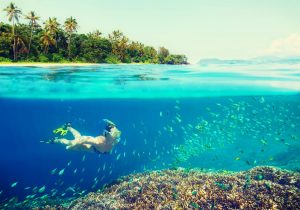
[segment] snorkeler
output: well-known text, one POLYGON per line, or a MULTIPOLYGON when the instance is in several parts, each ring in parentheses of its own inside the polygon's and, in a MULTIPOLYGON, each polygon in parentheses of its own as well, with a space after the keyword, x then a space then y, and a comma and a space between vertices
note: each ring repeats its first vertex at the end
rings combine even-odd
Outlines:
MULTIPOLYGON (((106 119, 104 119, 104 120, 106 124, 105 129, 103 135, 98 136, 94 137, 90 136, 82 136, 78 131, 73 128, 72 128, 70 123, 68 123, 63 127, 65 128, 61 128, 54 130, 54 133, 61 132, 62 136, 66 134, 66 130, 71 132, 74 137, 74 140, 68 140, 64 138, 57 138, 51 141, 50 143, 58 143, 66 145, 66 149, 69 150, 86 151, 100 153, 108 153, 112 150, 115 145, 119 143, 121 132, 119 131, 114 123, 106 119)), ((50 142, 45 142, 48 143, 50 142)))

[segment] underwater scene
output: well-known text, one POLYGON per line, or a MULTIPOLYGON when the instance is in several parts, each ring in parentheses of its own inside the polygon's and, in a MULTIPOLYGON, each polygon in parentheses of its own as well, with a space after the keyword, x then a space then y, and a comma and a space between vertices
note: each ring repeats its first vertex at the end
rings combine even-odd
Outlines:
POLYGON ((99 65, 79 67, 0 67, 0 209, 300 209, 300 75, 299 66, 289 64, 259 65, 195 65, 179 66, 157 65, 99 65))

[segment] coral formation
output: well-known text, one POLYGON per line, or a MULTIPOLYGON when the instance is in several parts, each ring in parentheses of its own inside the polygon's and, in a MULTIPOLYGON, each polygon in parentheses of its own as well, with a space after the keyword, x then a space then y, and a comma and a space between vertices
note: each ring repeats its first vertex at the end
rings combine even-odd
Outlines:
POLYGON ((36 198, 24 200, 23 202, 18 202, 17 198, 12 199, 8 202, 4 204, 0 204, 0 209, 14 209, 31 210, 29 209, 38 210, 42 209, 45 210, 63 210, 67 209, 70 204, 74 199, 75 198, 53 198, 55 197, 49 198, 51 197, 44 198, 40 197, 36 197, 36 198))
POLYGON ((271 167, 257 167, 248 171, 236 173, 226 172, 208 172, 196 170, 187 170, 180 168, 173 170, 156 171, 139 174, 133 174, 119 179, 107 186, 102 190, 96 193, 90 193, 86 196, 73 201, 69 207, 71 209, 300 209, 300 174, 296 172, 292 172, 271 167))
POLYGON ((92 192, 85 196, 75 200, 69 199, 36 199, 30 202, 17 203, 5 206, 5 208, 14 209, 46 209, 50 210, 55 209, 72 209, 76 210, 87 209, 175 209, 259 209, 300 209, 300 173, 284 170, 278 168, 265 166, 263 167, 256 167, 250 170, 242 172, 216 171, 207 171, 194 169, 190 170, 179 168, 133 174, 118 179, 97 192, 92 192))

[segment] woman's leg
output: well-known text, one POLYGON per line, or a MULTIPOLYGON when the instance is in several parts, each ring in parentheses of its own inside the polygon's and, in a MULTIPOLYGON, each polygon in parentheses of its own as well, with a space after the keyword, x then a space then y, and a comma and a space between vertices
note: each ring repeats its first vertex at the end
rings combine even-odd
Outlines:
POLYGON ((54 139, 53 143, 54 141, 54 143, 58 143, 66 145, 71 145, 73 141, 72 140, 62 139, 54 139))
POLYGON ((73 150, 86 151, 90 151, 91 145, 87 144, 74 144, 72 145, 66 146, 66 149, 69 150, 73 150))
POLYGON ((68 127, 68 130, 71 132, 75 139, 79 139, 81 136, 81 135, 78 131, 71 127, 68 127))

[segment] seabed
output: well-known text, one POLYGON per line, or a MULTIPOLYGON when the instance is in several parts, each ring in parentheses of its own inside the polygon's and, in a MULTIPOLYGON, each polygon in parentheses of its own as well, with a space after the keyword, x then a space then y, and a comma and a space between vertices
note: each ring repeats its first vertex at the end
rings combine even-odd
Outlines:
POLYGON ((177 168, 165 170, 161 170, 128 175, 116 180, 97 192, 92 192, 85 196, 74 200, 62 200, 36 199, 21 203, 10 203, 6 208, 35 209, 121 209, 229 209, 300 209, 300 173, 267 166, 260 166, 244 172, 237 172, 221 171, 215 172, 192 169, 177 168))

